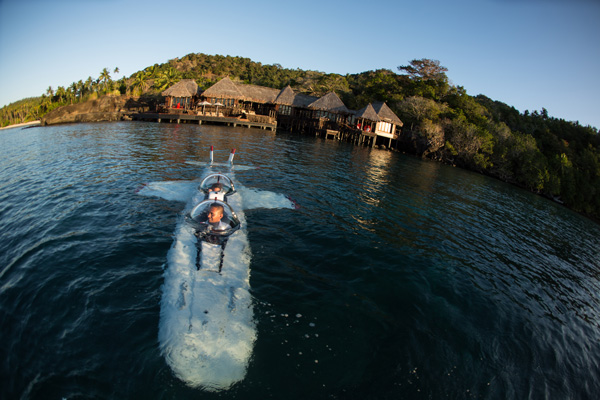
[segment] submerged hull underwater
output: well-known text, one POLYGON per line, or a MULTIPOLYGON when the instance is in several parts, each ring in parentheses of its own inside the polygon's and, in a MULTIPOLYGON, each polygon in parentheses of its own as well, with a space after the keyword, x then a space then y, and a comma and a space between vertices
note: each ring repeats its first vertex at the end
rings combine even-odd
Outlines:
MULTIPOLYGON (((185 215, 197 204, 205 199, 205 194, 197 189, 197 182, 158 182, 149 184, 139 191, 141 195, 162 197, 172 200, 181 200, 188 196, 184 212, 179 217, 172 246, 168 253, 162 293, 159 329, 159 342, 161 351, 175 375, 190 386, 212 391, 226 390, 244 378, 252 353, 257 334, 253 314, 253 308, 249 282, 251 253, 246 233, 246 221, 243 208, 263 207, 278 208, 294 208, 294 204, 283 195, 240 188, 237 192, 227 197, 227 202, 236 213, 240 223, 240 229, 231 234, 223 251, 222 267, 220 271, 221 246, 204 242, 198 243, 193 227, 186 222, 185 215), (251 199, 243 203, 241 192, 251 199), (200 253, 197 249, 197 243, 203 247, 200 253), (201 256, 198 270, 196 259, 201 256)), ((231 168, 207 166, 202 177, 218 171, 233 178, 231 168)))

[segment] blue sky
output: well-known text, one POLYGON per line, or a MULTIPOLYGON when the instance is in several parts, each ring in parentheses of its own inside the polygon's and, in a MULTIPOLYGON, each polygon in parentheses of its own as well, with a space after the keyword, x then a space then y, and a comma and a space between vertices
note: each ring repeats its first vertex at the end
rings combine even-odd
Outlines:
POLYGON ((98 77, 103 67, 120 69, 117 79, 149 66, 192 53, 218 54, 245 57, 264 64, 278 63, 285 67, 344 74, 386 68, 398 72, 397 66, 408 64, 411 59, 429 58, 440 60, 453 84, 463 86, 470 95, 482 94, 516 107, 520 111, 546 108, 551 116, 600 127, 600 0, 534 0, 326 1, 221 1, 39 0, 0 0, 0 107, 22 98, 43 95, 48 87, 68 86, 75 81, 98 77))

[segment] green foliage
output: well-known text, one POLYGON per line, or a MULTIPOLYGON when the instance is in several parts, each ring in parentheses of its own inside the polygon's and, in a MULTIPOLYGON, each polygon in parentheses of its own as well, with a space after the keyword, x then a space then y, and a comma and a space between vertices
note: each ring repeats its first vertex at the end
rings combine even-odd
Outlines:
POLYGON ((445 67, 441 66, 440 61, 428 59, 413 59, 407 66, 398 66, 398 70, 407 72, 411 79, 424 80, 447 80, 445 73, 449 70, 445 67))
POLYGON ((160 72, 154 82, 154 88, 160 92, 162 92, 176 83, 180 80, 181 73, 176 70, 172 67, 169 67, 168 69, 160 72))
POLYGON ((449 142, 456 153, 456 158, 453 158, 453 162, 461 166, 479 171, 483 171, 493 165, 490 159, 493 149, 493 138, 488 131, 468 121, 462 113, 454 119, 446 119, 444 129, 446 136, 447 142, 449 142))
POLYGON ((451 156, 457 156, 458 154, 458 153, 452 144, 448 141, 447 140, 445 144, 446 150, 451 156))
POLYGON ((433 100, 417 96, 411 96, 398 103, 398 115, 406 126, 412 127, 426 120, 438 123, 440 115, 447 111, 447 105, 438 103, 433 100))
POLYGON ((487 174, 547 196, 557 198, 573 209, 600 220, 600 136, 595 128, 551 117, 546 110, 521 113, 513 107, 480 95, 472 97, 460 86, 451 85, 439 61, 426 59, 414 60, 398 69, 406 74, 398 74, 386 69, 346 75, 332 74, 317 71, 283 68, 280 64, 264 65, 246 58, 194 53, 149 67, 113 82, 107 67, 103 69, 97 79, 80 80, 67 87, 49 88, 42 96, 16 102, 0 109, 2 126, 39 119, 54 108, 98 97, 106 93, 119 93, 136 96, 157 95, 180 79, 194 79, 201 89, 206 89, 225 76, 245 83, 281 89, 289 84, 295 92, 320 96, 332 91, 337 93, 349 109, 357 110, 372 102, 383 101, 404 121, 400 143, 403 137, 419 141, 419 145, 410 147, 421 156, 442 161, 487 174))
POLYGON ((112 84, 112 80, 110 76, 110 74, 107 68, 104 68, 101 72, 99 79, 101 83, 102 89, 104 93, 109 92, 107 91, 111 90, 112 84))
POLYGON ((422 59, 417 60, 412 60, 408 65, 402 66, 398 66, 398 70, 406 72, 409 79, 407 83, 407 94, 431 99, 438 101, 442 100, 444 96, 448 94, 451 88, 446 75, 447 68, 440 65, 439 60, 422 59))
POLYGON ((150 72, 145 71, 145 72, 140 71, 135 74, 133 81, 130 86, 134 94, 140 95, 145 92, 148 85, 148 81, 149 77, 153 76, 154 72, 150 72))
MULTIPOLYGON (((10 104, 0 109, 0 125, 4 127, 10 125, 38 120, 51 111, 64 105, 73 104, 91 99, 96 98, 101 94, 114 94, 126 90, 126 82, 123 78, 118 84, 111 79, 108 68, 104 68, 101 72, 99 78, 94 80, 90 77, 85 81, 73 82, 70 86, 66 87, 59 86, 56 90, 49 86, 45 94, 39 97, 31 98, 18 101, 10 104), (121 86, 125 86, 125 90, 121 90, 121 86)), ((115 68, 115 73, 118 73, 118 68, 115 68)))
POLYGON ((10 104, 0 109, 0 115, 1 127, 32 121, 34 121, 40 117, 40 113, 42 109, 43 97, 34 97, 30 98, 26 98, 10 104))
POLYGON ((344 93, 341 97, 348 107, 352 109, 359 109, 372 102, 383 101, 393 108, 404 98, 404 91, 401 77, 389 70, 383 69, 375 71, 370 71, 359 74, 349 75, 346 78, 348 85, 349 91, 344 93))

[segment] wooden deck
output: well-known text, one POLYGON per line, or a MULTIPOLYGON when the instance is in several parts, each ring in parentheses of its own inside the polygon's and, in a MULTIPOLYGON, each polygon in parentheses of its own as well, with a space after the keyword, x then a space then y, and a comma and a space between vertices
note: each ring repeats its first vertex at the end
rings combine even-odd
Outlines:
POLYGON ((277 122, 275 121, 272 123, 251 121, 247 119, 243 119, 231 117, 184 114, 147 113, 131 114, 133 120, 149 121, 164 122, 189 123, 193 123, 201 125, 202 123, 227 125, 235 127, 240 126, 250 128, 268 129, 274 131, 277 127, 277 122))

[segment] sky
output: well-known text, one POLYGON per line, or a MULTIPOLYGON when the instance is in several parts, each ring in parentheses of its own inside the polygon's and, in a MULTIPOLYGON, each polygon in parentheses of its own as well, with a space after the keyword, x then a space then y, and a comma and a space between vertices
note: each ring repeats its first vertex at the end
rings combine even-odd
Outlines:
POLYGON ((470 96, 481 94, 514 107, 522 112, 546 109, 550 116, 600 128, 600 0, 400 0, 294 1, 182 0, 176 1, 88 0, 0 0, 0 107, 21 99, 45 94, 49 86, 55 89, 89 77, 98 78, 103 68, 108 68, 114 80, 132 74, 149 66, 192 53, 216 54, 245 57, 263 64, 281 64, 283 68, 313 70, 344 75, 385 68, 401 74, 397 67, 422 58, 439 60, 452 84, 464 87, 470 96), (118 66, 119 74, 111 73, 118 66))

